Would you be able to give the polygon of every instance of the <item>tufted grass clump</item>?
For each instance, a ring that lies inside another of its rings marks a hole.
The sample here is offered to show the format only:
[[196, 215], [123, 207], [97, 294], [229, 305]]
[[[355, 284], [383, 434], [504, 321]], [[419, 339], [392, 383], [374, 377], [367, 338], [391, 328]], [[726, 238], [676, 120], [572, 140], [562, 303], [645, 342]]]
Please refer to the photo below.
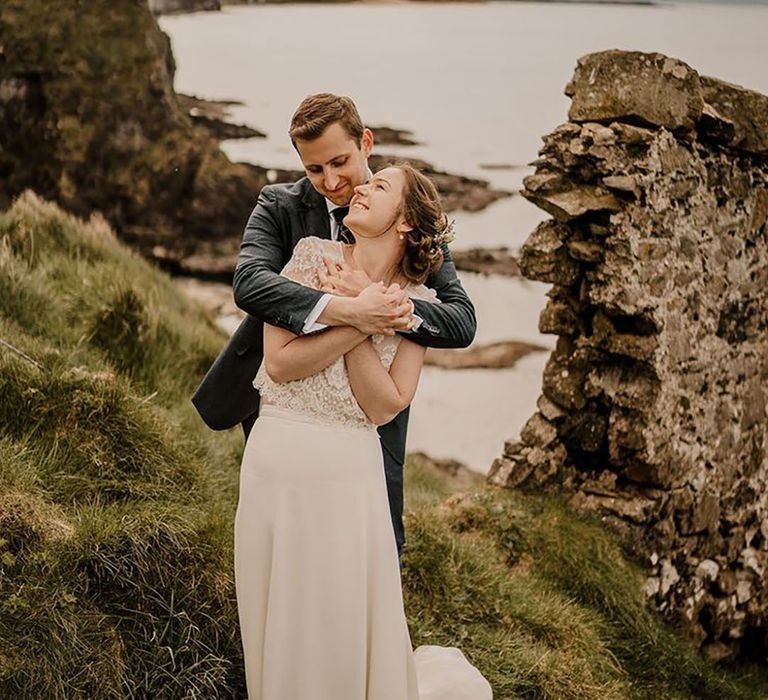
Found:
[[583, 700], [628, 699], [757, 700], [768, 696], [768, 683], [758, 669], [720, 670], [702, 658], [682, 635], [665, 624], [646, 604], [641, 591], [643, 577], [639, 567], [628, 561], [618, 542], [599, 522], [575, 513], [556, 499], [490, 488], [479, 482], [475, 493], [460, 493], [446, 497], [444, 491], [429, 503], [421, 486], [436, 478], [420, 462], [409, 463], [406, 477], [416, 485], [407, 522], [404, 589], [413, 644], [458, 645], [491, 682], [496, 698], [578, 699]]
[[108, 225], [97, 215], [86, 223], [65, 214], [54, 204], [47, 203], [28, 192], [17, 199], [12, 208], [0, 216], [0, 289], [9, 293], [0, 295], [0, 316], [18, 324], [27, 334], [44, 337], [55, 348], [63, 344], [70, 352], [95, 350], [100, 362], [125, 375], [149, 393], [162, 388], [157, 395], [157, 401], [169, 406], [187, 398], [190, 384], [194, 386], [210, 365], [222, 343], [222, 336], [211, 320], [179, 293], [166, 275], [161, 275], [137, 255], [118, 242]]
[[34, 454], [38, 479], [57, 501], [68, 503], [97, 499], [106, 502], [118, 499], [166, 498], [171, 494], [186, 495], [200, 483], [200, 462], [190, 458], [182, 446], [179, 427], [169, 420], [167, 412], [146, 403], [142, 397], [132, 394], [131, 384], [118, 374], [108, 371], [92, 372], [81, 366], [38, 369], [24, 360], [7, 354], [0, 356], [0, 419], [6, 435], [28, 445], [28, 451]]
[[188, 401], [192, 391], [225, 340], [202, 311], [180, 294], [169, 279], [120, 244], [99, 217], [84, 223], [28, 192], [0, 217], [0, 435], [0, 697], [39, 699], [153, 697], [162, 699], [236, 697], [244, 686], [232, 568], [232, 533], [240, 440], [239, 434], [213, 434], [203, 428]]

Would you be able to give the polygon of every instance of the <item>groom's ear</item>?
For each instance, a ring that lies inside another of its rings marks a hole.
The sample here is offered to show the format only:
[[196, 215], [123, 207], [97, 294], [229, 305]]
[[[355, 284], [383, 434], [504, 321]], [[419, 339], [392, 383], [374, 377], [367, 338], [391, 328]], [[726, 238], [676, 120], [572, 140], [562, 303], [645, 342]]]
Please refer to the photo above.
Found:
[[363, 133], [361, 140], [361, 150], [365, 158], [368, 158], [372, 151], [374, 144], [374, 136], [372, 131], [368, 128], [364, 128]]

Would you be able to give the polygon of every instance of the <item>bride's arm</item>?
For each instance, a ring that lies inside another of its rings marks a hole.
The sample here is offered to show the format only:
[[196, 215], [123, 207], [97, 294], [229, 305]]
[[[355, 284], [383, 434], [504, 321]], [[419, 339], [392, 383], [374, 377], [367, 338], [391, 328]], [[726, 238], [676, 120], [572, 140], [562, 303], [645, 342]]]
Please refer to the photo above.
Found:
[[[301, 379], [321, 371], [366, 338], [365, 334], [350, 326], [331, 327], [319, 333], [298, 335], [291, 330], [265, 322], [263, 335], [264, 343], [264, 365], [267, 373], [274, 382], [281, 383]], [[322, 260], [324, 248], [329, 242], [324, 242], [316, 237], [309, 236], [298, 241], [288, 262], [279, 275], [315, 289], [320, 285], [315, 268]], [[358, 305], [362, 303], [359, 298], [344, 300], [348, 305]]]
[[[287, 330], [264, 323], [264, 347], [265, 367], [271, 379], [277, 383], [281, 383], [307, 377], [327, 367], [340, 357], [363, 342], [369, 336], [353, 326], [336, 326], [311, 335], [297, 335]], [[375, 309], [384, 309], [383, 313], [376, 310], [382, 317], [393, 318], [403, 315], [398, 304], [399, 295], [396, 290], [391, 292], [380, 283], [372, 283], [356, 297], [343, 300], [350, 308], [371, 315]]]
[[345, 354], [345, 361], [352, 391], [358, 403], [371, 422], [377, 425], [387, 424], [413, 401], [424, 359], [426, 348], [404, 338], [400, 342], [394, 359], [388, 371], [382, 364], [378, 354], [369, 337]]
[[297, 335], [287, 330], [264, 323], [264, 356], [265, 368], [272, 381], [281, 383], [304, 378], [323, 370], [340, 357], [364, 341], [367, 336], [355, 328], [347, 326], [334, 327], [312, 335]]

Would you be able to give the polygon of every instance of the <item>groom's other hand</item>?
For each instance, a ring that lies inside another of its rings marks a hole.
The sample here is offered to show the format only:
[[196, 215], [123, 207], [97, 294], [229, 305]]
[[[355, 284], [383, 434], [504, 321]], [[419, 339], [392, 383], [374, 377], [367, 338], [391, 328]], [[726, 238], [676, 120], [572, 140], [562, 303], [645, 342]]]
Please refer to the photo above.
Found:
[[354, 270], [346, 261], [336, 262], [327, 257], [323, 257], [324, 266], [317, 269], [321, 285], [320, 290], [340, 296], [355, 297], [373, 282], [363, 270]]
[[370, 283], [357, 297], [334, 296], [322, 314], [335, 325], [351, 325], [367, 335], [394, 335], [397, 330], [409, 330], [413, 324], [413, 305], [406, 293], [396, 284], [386, 287], [382, 282]]

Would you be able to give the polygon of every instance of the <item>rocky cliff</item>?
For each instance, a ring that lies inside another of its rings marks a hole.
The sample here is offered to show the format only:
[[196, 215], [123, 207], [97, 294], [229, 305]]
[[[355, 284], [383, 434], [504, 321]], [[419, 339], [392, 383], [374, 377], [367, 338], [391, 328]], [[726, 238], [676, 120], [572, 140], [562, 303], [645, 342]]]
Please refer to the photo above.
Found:
[[[168, 38], [159, 28], [153, 14], [188, 9], [187, 0], [132, 0], [128, 2], [46, 3], [41, 0], [7, 0], [0, 4], [0, 211], [27, 188], [79, 215], [100, 211], [122, 239], [171, 270], [224, 279], [231, 276], [245, 223], [261, 188], [268, 182], [266, 168], [229, 161], [219, 147], [219, 138], [263, 136], [257, 130], [211, 118], [211, 104], [173, 92], [174, 63]], [[448, 209], [477, 210], [510, 193], [491, 190], [487, 182], [438, 171], [425, 162], [412, 161], [434, 179]], [[301, 176], [302, 172], [270, 169], [276, 181], [289, 182]], [[392, 159], [377, 154], [370, 163], [376, 169]], [[215, 3], [196, 0], [195, 9]]]
[[263, 168], [230, 162], [204, 128], [195, 127], [173, 91], [174, 64], [167, 37], [160, 30], [145, 0], [116, 3], [105, 1], [45, 3], [41, 0], [5, 0], [0, 7], [0, 209], [7, 207], [13, 197], [30, 188], [79, 215], [101, 211], [121, 237], [151, 256], [179, 262], [193, 251], [215, 251], [225, 239], [239, 240], [244, 222], [260, 188], [267, 182]]
[[537, 411], [492, 466], [490, 480], [511, 487], [546, 486], [571, 492], [573, 505], [596, 512], [623, 533], [626, 543], [646, 563], [646, 595], [660, 610], [680, 621], [710, 656], [717, 659], [741, 652], [765, 659], [768, 623], [768, 412], [768, 97], [703, 75], [679, 60], [657, 54], [608, 51], [582, 57], [565, 92], [572, 100], [568, 121], [544, 137], [535, 173], [526, 179], [524, 196], [553, 216], [532, 232], [522, 250], [520, 263], [524, 276], [553, 284], [539, 322], [540, 331], [560, 336], [546, 367]]

